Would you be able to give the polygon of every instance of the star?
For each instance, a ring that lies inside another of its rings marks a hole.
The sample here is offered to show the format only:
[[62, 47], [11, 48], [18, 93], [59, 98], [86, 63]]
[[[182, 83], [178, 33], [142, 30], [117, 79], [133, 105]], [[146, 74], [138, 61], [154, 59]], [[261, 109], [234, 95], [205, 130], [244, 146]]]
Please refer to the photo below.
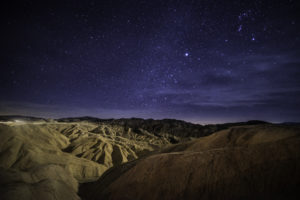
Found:
[[[296, 6], [296, 1], [286, 1], [284, 5], [275, 2], [269, 3], [259, 0], [255, 0], [248, 3], [240, 4], [230, 1], [220, 4], [215, 4], [216, 9], [210, 9], [213, 3], [198, 1], [167, 1], [163, 4], [145, 1], [139, 1], [134, 5], [123, 3], [111, 3], [106, 5], [84, 2], [72, 5], [66, 9], [62, 4], [54, 4], [50, 10], [41, 3], [33, 3], [28, 7], [23, 3], [19, 9], [12, 9], [4, 18], [5, 45], [0, 46], [2, 54], [5, 55], [3, 73], [0, 73], [1, 93], [0, 103], [12, 100], [44, 104], [49, 97], [60, 107], [71, 106], [59, 112], [67, 116], [72, 104], [78, 110], [78, 115], [101, 115], [101, 117], [109, 117], [95, 112], [99, 108], [118, 115], [110, 117], [122, 116], [151, 117], [155, 118], [176, 117], [188, 120], [193, 117], [206, 119], [208, 115], [217, 119], [221, 116], [227, 121], [233, 116], [238, 120], [257, 116], [267, 120], [276, 120], [276, 113], [287, 113], [277, 117], [283, 120], [300, 120], [298, 113], [300, 98], [299, 90], [300, 82], [297, 76], [300, 70], [298, 59], [300, 40]], [[232, 112], [223, 113], [223, 108], [233, 106]], [[30, 24], [30, 36], [23, 23]], [[32, 8], [40, 12], [32, 12], [30, 17], [26, 17]], [[219, 106], [206, 106], [205, 101]], [[293, 102], [286, 106], [275, 106], [279, 104], [286, 105], [285, 102]], [[266, 106], [266, 112], [262, 112], [262, 105]], [[88, 114], [83, 110], [93, 110]], [[193, 99], [186, 95], [192, 93]], [[62, 31], [62, 26], [68, 29]], [[248, 106], [243, 107], [246, 101]], [[224, 16], [224, 10], [228, 11]]]
[[238, 32], [241, 32], [242, 30], [242, 25], [239, 25], [238, 30]]

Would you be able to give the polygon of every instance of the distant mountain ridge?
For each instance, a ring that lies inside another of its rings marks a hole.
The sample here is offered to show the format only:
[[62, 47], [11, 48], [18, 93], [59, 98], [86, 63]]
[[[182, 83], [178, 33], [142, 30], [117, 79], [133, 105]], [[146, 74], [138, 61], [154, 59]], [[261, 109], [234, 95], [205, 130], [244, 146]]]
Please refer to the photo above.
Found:
[[[0, 115], [0, 121], [22, 120], [33, 121], [42, 120], [46, 121], [50, 120], [54, 120], [58, 122], [76, 122], [80, 121], [97, 122], [105, 122], [124, 123], [128, 123], [128, 121], [133, 121], [138, 122], [149, 121], [147, 122], [153, 121], [168, 122], [175, 121], [190, 124], [204, 126], [206, 125], [202, 125], [189, 122], [182, 120], [168, 118], [162, 119], [154, 119], [150, 118], [146, 119], [133, 117], [131, 118], [116, 118], [118, 119], [112, 118], [101, 118], [89, 116], [75, 117], [54, 118], [48, 118], [31, 116], [23, 115]], [[250, 121], [242, 122], [222, 123], [220, 124], [226, 124], [230, 125], [231, 124], [252, 125], [268, 123], [270, 122], [268, 122], [260, 120], [248, 120]], [[288, 123], [286, 124], [291, 124], [296, 123], [296, 124], [300, 123], [300, 122], [284, 122], [281, 124]], [[218, 124], [207, 124], [210, 125], [220, 125]]]
[[35, 121], [50, 122], [48, 121], [68, 123], [86, 122], [116, 126], [121, 126], [126, 129], [131, 129], [135, 132], [139, 132], [144, 130], [149, 132], [159, 137], [167, 137], [173, 143], [179, 142], [179, 138], [175, 137], [185, 138], [192, 137], [197, 137], [195, 138], [206, 136], [211, 134], [214, 132], [225, 129], [235, 126], [250, 125], [269, 124], [268, 122], [256, 120], [253, 120], [245, 122], [230, 123], [218, 124], [205, 125], [195, 124], [181, 120], [173, 119], [165, 119], [157, 120], [153, 119], [131, 118], [109, 119], [102, 119], [94, 117], [87, 116], [79, 117], [61, 118], [57, 119], [47, 119], [35, 117], [14, 115], [12, 116], [0, 116], [0, 121], [14, 121], [18, 120], [23, 121], [30, 121], [37, 122]]

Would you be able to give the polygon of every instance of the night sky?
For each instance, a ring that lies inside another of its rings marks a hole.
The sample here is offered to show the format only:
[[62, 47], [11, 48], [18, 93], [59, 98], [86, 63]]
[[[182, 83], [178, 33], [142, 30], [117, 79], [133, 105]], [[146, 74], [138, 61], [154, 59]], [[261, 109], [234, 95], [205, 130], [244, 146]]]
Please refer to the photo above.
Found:
[[174, 118], [199, 123], [214, 123], [240, 121], [255, 119], [274, 122], [293, 121], [300, 121], [300, 33], [298, 13], [300, 8], [296, 1], [289, 0], [275, 1], [228, 1], [198, 0], [156, 1], [152, 0], [130, 1], [96, 1], [53, 1], [49, 3], [42, 1], [24, 1], [7, 4], [1, 3], [1, 33], [0, 114], [17, 114], [48, 117], [93, 116], [103, 118], [137, 117], [158, 119], [165, 118]]

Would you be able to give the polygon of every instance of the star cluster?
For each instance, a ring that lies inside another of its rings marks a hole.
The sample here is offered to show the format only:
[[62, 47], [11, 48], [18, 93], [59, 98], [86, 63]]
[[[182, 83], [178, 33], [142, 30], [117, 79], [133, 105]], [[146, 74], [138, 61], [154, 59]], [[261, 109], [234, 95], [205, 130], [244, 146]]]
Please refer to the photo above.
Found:
[[294, 1], [263, 1], [259, 0], [247, 1], [185, 1], [181, 0], [155, 1], [53, 1], [49, 3], [26, 0], [13, 5], [6, 4], [2, 13], [4, 21], [2, 30], [1, 45], [2, 60], [0, 114], [19, 114], [55, 117], [89, 115], [105, 118], [114, 117], [174, 118], [200, 123], [210, 123], [259, 119], [271, 121], [299, 121], [300, 97], [299, 20], [297, 16], [298, 4]]

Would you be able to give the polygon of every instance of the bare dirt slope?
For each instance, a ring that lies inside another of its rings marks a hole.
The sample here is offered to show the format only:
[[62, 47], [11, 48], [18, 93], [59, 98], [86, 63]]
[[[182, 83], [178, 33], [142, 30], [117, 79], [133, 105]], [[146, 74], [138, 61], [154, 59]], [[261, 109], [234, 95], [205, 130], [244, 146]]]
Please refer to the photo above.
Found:
[[1, 191], [0, 195], [2, 199], [79, 199], [77, 194], [78, 188], [78, 182], [83, 182], [96, 180], [107, 168], [103, 165], [101, 165], [89, 160], [80, 158], [64, 152], [62, 150], [67, 147], [70, 143], [69, 139], [61, 133], [50, 127], [45, 123], [39, 124], [28, 123], [24, 124], [0, 124], [0, 177]]
[[0, 196], [5, 199], [80, 199], [77, 194], [78, 188], [78, 183], [88, 182], [97, 180], [106, 170], [115, 165], [121, 164], [137, 158], [140, 156], [157, 149], [162, 145], [170, 144], [167, 139], [155, 136], [145, 131], [141, 130], [137, 133], [129, 129], [116, 125], [101, 125], [93, 123], [64, 123], [37, 121], [38, 122], [28, 122], [19, 121], [15, 122], [2, 122], [0, 125], [0, 179], [1, 189]]
[[[299, 189], [300, 151], [299, 126], [262, 124], [251, 126], [237, 126], [211, 134], [214, 130], [227, 128], [231, 124], [206, 126], [195, 125], [174, 120], [146, 120], [144, 125], [140, 119], [126, 119], [103, 121], [97, 119], [61, 121], [27, 118], [23, 119], [17, 118], [0, 122], [0, 199], [130, 199], [258, 199], [272, 199], [292, 198], [292, 194]], [[205, 137], [200, 136], [212, 134]]]
[[154, 155], [113, 168], [105, 173], [97, 182], [82, 185], [80, 192], [83, 199], [298, 199], [300, 186], [300, 130], [297, 126], [267, 125], [259, 125], [257, 126], [246, 126], [230, 128], [190, 142], [175, 145], [163, 150], [162, 153]]

